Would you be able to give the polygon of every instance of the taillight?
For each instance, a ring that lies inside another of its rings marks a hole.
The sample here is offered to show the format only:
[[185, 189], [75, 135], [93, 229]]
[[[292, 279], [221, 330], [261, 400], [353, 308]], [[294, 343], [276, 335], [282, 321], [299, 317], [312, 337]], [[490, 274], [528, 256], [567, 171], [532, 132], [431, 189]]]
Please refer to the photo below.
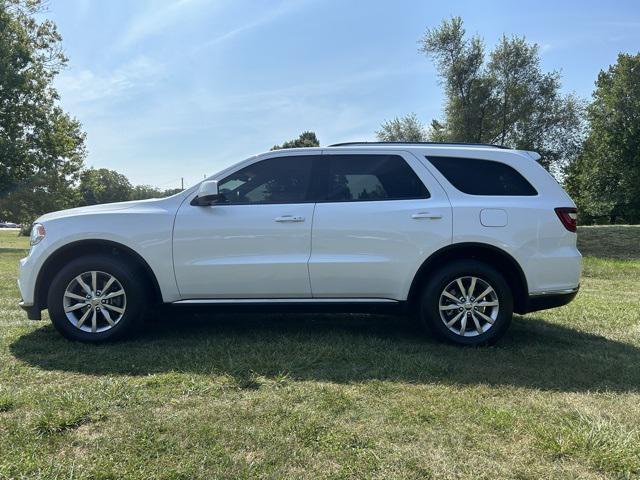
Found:
[[555, 209], [555, 211], [565, 228], [571, 232], [577, 232], [577, 209], [570, 207], [560, 207]]

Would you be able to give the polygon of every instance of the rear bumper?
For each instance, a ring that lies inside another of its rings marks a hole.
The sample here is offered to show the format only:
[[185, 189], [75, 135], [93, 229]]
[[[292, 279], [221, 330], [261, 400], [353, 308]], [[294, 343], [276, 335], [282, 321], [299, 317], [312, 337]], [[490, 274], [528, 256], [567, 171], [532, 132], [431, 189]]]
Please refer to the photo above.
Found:
[[575, 288], [559, 291], [544, 292], [539, 294], [529, 295], [524, 311], [518, 313], [526, 313], [553, 308], [565, 305], [571, 302], [576, 296], [579, 290], [579, 286]]
[[28, 320], [41, 320], [41, 311], [38, 305], [26, 305], [22, 300], [19, 304], [20, 308], [21, 308], [26, 311], [27, 315]]

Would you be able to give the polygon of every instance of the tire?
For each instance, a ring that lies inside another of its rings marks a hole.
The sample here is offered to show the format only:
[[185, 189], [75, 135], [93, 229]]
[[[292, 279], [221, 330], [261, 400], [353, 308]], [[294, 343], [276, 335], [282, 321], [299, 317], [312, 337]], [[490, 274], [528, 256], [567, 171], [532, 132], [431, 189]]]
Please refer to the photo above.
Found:
[[[70, 340], [93, 343], [117, 340], [133, 334], [141, 325], [148, 306], [148, 298], [147, 291], [141, 281], [145, 277], [139, 274], [135, 267], [124, 262], [120, 259], [105, 254], [94, 254], [77, 258], [65, 265], [53, 279], [48, 292], [48, 311], [54, 327], [65, 337]], [[104, 287], [108, 288], [102, 293]]]
[[[439, 339], [460, 345], [476, 346], [493, 344], [503, 336], [510, 324], [513, 312], [513, 298], [511, 290], [502, 275], [486, 263], [471, 259], [452, 262], [437, 270], [425, 283], [419, 303], [419, 317], [422, 324], [429, 332]], [[457, 279], [461, 280], [467, 298], [463, 294]], [[477, 299], [474, 295], [481, 295], [485, 292], [489, 292]], [[473, 287], [472, 295], [468, 294]]]

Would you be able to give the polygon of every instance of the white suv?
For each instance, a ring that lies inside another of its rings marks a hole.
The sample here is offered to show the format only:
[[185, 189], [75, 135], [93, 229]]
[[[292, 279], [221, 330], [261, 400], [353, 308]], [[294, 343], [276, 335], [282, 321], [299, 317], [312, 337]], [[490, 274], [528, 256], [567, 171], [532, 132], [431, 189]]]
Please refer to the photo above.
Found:
[[31, 319], [39, 319], [41, 310], [47, 308], [54, 326], [67, 338], [91, 342], [115, 339], [133, 331], [153, 305], [248, 305], [283, 309], [291, 306], [345, 310], [393, 309], [415, 312], [424, 326], [440, 338], [466, 345], [494, 343], [506, 330], [514, 312], [523, 313], [566, 304], [574, 298], [579, 288], [581, 256], [576, 247], [576, 211], [574, 203], [553, 178], [536, 162], [539, 154], [485, 145], [363, 142], [312, 148], [273, 151], [249, 158], [172, 197], [78, 208], [44, 215], [33, 225], [30, 254], [20, 262], [21, 304]]

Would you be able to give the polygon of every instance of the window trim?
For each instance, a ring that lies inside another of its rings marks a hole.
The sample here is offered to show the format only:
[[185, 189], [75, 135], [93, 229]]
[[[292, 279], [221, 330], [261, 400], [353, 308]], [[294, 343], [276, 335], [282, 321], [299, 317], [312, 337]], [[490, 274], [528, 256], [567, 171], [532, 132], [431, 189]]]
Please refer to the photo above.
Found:
[[[367, 151], [332, 151], [317, 151], [311, 152], [289, 152], [283, 151], [278, 154], [271, 151], [267, 157], [257, 159], [251, 162], [246, 161], [239, 165], [231, 171], [227, 171], [221, 179], [217, 175], [211, 178], [217, 179], [220, 184], [231, 176], [246, 168], [259, 163], [277, 158], [296, 157], [312, 157], [312, 164], [309, 187], [307, 193], [307, 199], [297, 202], [258, 202], [236, 203], [217, 203], [211, 207], [257, 206], [264, 205], [297, 205], [321, 203], [356, 203], [371, 202], [427, 200], [433, 198], [430, 190], [419, 174], [405, 156], [406, 152], [395, 151], [391, 152]], [[355, 155], [378, 156], [398, 156], [413, 173], [426, 190], [426, 196], [398, 197], [379, 199], [326, 200], [328, 185], [328, 160], [335, 156], [357, 156]], [[308, 199], [314, 196], [318, 197], [315, 199]], [[193, 195], [198, 195], [196, 190]]]
[[[440, 176], [457, 192], [472, 197], [486, 197], [509, 198], [513, 197], [520, 198], [533, 198], [541, 196], [538, 190], [527, 178], [527, 177], [514, 166], [505, 162], [498, 160], [476, 157], [469, 157], [457, 155], [424, 155], [424, 157], [428, 163], [435, 171]], [[461, 159], [466, 160], [491, 162], [500, 164], [512, 169], [514, 171], [528, 184], [535, 193], [527, 195], [505, 194], [481, 194], [469, 193], [459, 189], [431, 160], [430, 157], [442, 158]]]

